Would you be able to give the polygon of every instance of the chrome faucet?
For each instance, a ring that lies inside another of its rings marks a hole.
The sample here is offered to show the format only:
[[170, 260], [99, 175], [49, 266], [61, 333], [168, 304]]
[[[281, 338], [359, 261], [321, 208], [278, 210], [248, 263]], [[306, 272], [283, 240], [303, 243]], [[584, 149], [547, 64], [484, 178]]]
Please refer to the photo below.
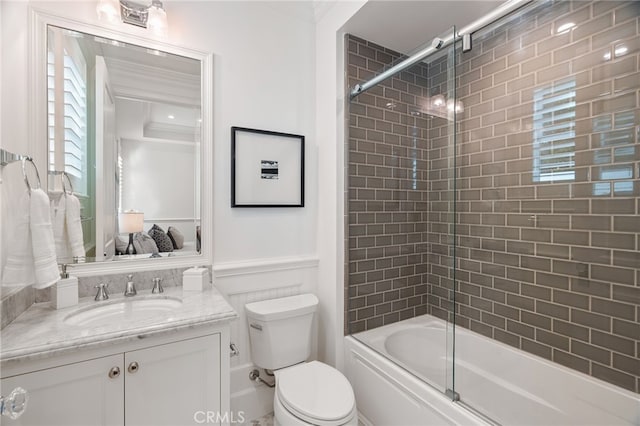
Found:
[[124, 296], [129, 297], [135, 296], [137, 293], [135, 286], [133, 282], [133, 276], [134, 275], [130, 274], [127, 276], [128, 280], [125, 287]]
[[107, 289], [109, 284], [101, 283], [93, 287], [97, 289], [98, 289], [96, 295], [94, 299], [96, 301], [100, 301], [109, 299], [109, 295]]
[[163, 293], [164, 291], [163, 287], [161, 285], [161, 278], [154, 278], [153, 281], [154, 285], [152, 290], [152, 294], [159, 293]]

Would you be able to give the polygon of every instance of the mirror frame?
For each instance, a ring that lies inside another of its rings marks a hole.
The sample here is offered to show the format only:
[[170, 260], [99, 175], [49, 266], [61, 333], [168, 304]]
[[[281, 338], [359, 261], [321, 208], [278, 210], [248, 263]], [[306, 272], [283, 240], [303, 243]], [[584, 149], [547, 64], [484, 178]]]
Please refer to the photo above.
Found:
[[125, 32], [114, 28], [86, 23], [56, 15], [30, 6], [29, 10], [31, 27], [29, 44], [30, 76], [29, 116], [30, 122], [35, 124], [29, 128], [29, 150], [40, 167], [47, 164], [47, 81], [46, 73], [47, 43], [47, 26], [52, 25], [84, 33], [182, 56], [201, 61], [201, 157], [200, 214], [202, 250], [200, 254], [151, 259], [147, 258], [118, 261], [113, 260], [89, 263], [73, 264], [67, 269], [71, 275], [79, 277], [106, 274], [136, 272], [152, 269], [168, 269], [213, 264], [213, 95], [213, 54], [183, 47]]

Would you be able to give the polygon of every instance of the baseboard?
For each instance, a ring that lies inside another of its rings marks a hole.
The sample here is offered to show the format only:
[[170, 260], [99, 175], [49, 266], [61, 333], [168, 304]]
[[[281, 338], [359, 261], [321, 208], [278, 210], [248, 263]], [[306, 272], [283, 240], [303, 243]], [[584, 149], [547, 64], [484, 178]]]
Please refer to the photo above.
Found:
[[256, 367], [251, 364], [244, 364], [231, 369], [231, 408], [232, 412], [243, 412], [244, 419], [257, 419], [269, 413], [273, 412], [273, 404], [274, 390], [265, 385], [249, 380], [249, 372]]

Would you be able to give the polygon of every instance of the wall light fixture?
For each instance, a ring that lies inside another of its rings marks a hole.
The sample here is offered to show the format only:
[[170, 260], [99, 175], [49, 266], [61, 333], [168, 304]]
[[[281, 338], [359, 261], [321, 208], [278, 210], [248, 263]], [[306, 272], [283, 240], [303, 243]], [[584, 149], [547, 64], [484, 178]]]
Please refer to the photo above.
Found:
[[125, 23], [148, 29], [157, 35], [166, 35], [167, 29], [167, 16], [162, 3], [160, 0], [153, 0], [149, 6], [125, 0], [99, 0], [96, 9], [100, 20], [116, 23], [120, 20]]

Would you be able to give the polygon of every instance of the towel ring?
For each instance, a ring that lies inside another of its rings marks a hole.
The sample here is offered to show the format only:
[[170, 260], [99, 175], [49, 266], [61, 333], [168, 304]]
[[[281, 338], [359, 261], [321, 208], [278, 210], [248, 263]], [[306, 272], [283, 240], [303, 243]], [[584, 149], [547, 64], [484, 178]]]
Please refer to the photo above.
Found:
[[[34, 160], [30, 157], [25, 157], [21, 158], [22, 165], [22, 169], [24, 180], [27, 186], [29, 192], [30, 194], [33, 189], [37, 189], [41, 188], [41, 183], [39, 173], [37, 167], [33, 161]], [[38, 183], [37, 187], [33, 188], [28, 179], [28, 176], [26, 170], [26, 162], [29, 161], [32, 165], [35, 171]]]
[[[73, 195], [73, 187], [72, 182], [69, 175], [66, 171], [59, 171], [55, 170], [53, 171], [49, 171], [48, 174], [51, 175], [55, 176], [59, 175], [61, 177], [61, 181], [63, 192], [68, 195]], [[65, 177], [69, 185], [70, 190], [67, 190], [67, 186], [65, 182]]]
[[[61, 174], [62, 184], [64, 193], [69, 195], [73, 195], [73, 191], [74, 193], [72, 182], [69, 175], [65, 170]], [[65, 183], [65, 177], [68, 182], [70, 190], [68, 192]]]

